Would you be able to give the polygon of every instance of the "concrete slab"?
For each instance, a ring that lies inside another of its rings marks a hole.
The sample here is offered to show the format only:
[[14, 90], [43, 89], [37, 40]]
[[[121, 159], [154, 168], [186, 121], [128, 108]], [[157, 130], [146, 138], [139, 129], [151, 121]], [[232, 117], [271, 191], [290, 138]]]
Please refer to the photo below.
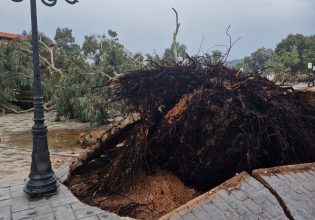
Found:
[[162, 217], [161, 220], [172, 219], [195, 219], [199, 220], [208, 219], [288, 219], [281, 206], [273, 194], [258, 181], [245, 172], [242, 172], [219, 186], [189, 202], [170, 213]]
[[315, 162], [310, 164], [301, 164], [270, 168], [266, 169], [261, 169], [253, 171], [253, 176], [256, 178], [272, 191], [277, 198], [282, 204], [284, 208], [293, 219], [315, 219]]

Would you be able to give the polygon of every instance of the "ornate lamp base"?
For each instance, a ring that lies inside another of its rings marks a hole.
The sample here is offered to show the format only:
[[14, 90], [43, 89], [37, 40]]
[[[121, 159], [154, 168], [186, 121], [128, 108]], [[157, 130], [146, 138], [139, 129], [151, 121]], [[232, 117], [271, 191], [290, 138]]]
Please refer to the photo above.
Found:
[[59, 186], [60, 185], [57, 179], [53, 173], [52, 174], [40, 176], [40, 175], [34, 177], [30, 177], [23, 189], [24, 191], [25, 192], [33, 195], [37, 194], [41, 195], [49, 193], [55, 192], [56, 190]]

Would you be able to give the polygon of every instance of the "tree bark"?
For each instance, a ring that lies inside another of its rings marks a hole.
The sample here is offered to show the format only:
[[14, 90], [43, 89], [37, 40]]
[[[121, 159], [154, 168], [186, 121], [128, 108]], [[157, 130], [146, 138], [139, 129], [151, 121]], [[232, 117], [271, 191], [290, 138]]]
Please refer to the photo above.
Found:
[[107, 145], [106, 144], [114, 139], [126, 130], [127, 128], [135, 123], [140, 120], [140, 114], [138, 113], [133, 113], [124, 119], [120, 121], [112, 127], [104, 132], [97, 140], [93, 145], [87, 148], [79, 154], [78, 158], [77, 159], [74, 163], [72, 163], [70, 168], [72, 173], [73, 172], [78, 168], [91, 161], [95, 156], [96, 155], [102, 151], [103, 146]]

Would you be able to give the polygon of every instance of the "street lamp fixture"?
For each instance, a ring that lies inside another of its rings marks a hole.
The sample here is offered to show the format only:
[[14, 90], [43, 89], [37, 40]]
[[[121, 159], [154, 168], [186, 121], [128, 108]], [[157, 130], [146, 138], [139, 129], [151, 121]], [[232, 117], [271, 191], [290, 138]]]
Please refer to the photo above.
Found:
[[[47, 139], [47, 134], [48, 130], [45, 124], [43, 96], [42, 94], [41, 81], [40, 67], [39, 52], [38, 29], [37, 23], [36, 0], [30, 0], [31, 12], [32, 34], [33, 65], [34, 81], [34, 123], [32, 127], [33, 140], [32, 161], [31, 166], [31, 170], [29, 175], [29, 179], [24, 187], [24, 192], [28, 193], [32, 195], [41, 195], [53, 192], [59, 187], [59, 183], [52, 169]], [[51, 7], [57, 4], [57, 0], [40, 0], [45, 5]], [[78, 2], [78, 0], [64, 0], [70, 4], [74, 4]], [[24, 0], [11, 0], [17, 2], [21, 2]]]
[[312, 67], [312, 63], [308, 63], [308, 69], [310, 69], [311, 71]]

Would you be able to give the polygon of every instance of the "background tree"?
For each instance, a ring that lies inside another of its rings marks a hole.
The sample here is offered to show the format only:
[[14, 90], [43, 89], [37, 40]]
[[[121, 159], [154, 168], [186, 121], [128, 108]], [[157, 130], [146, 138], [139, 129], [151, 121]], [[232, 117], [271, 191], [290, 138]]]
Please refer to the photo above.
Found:
[[307, 63], [310, 62], [314, 63], [315, 62], [314, 57], [315, 52], [314, 48], [315, 42], [315, 35], [307, 36], [305, 36], [301, 34], [297, 34], [293, 35], [289, 35], [278, 44], [275, 50], [276, 53], [286, 52], [290, 52], [294, 50], [297, 50], [299, 58], [299, 63], [298, 63], [291, 69], [294, 71], [305, 71], [307, 66]]
[[241, 68], [241, 67], [245, 70], [243, 71], [257, 73], [266, 69], [267, 67], [268, 69], [268, 60], [272, 57], [274, 53], [272, 49], [267, 49], [263, 47], [261, 48], [259, 48], [249, 56], [244, 58], [242, 63], [241, 61], [241, 63], [237, 65], [237, 68]]
[[270, 58], [267, 63], [269, 64], [266, 64], [270, 67], [269, 71], [275, 74], [275, 80], [281, 82], [282, 84], [284, 83], [290, 78], [295, 75], [296, 75], [296, 71], [295, 73], [294, 70], [299, 62], [300, 62], [299, 54], [297, 49], [293, 48], [294, 49], [289, 52], [281, 52], [280, 54], [274, 53]]
[[133, 69], [139, 67], [142, 63], [141, 59], [136, 61], [133, 56], [129, 51], [125, 49], [123, 45], [119, 43], [118, 37], [116, 32], [109, 29], [107, 35], [104, 34], [100, 35], [94, 35], [86, 36], [83, 45], [82, 49], [84, 54], [91, 64], [90, 66], [96, 71], [100, 71], [106, 74], [110, 77], [116, 76], [125, 72]]
[[307, 63], [311, 62], [314, 66], [315, 64], [315, 35], [311, 35], [313, 36], [306, 37], [305, 42], [305, 47], [303, 51], [302, 57], [303, 63], [303, 64], [304, 69], [307, 65]]
[[[55, 41], [55, 45], [53, 45], [54, 52], [56, 59], [55, 58], [55, 63], [58, 68], [60, 68], [66, 73], [73, 71], [78, 71], [86, 68], [86, 62], [83, 55], [82, 54], [80, 46], [75, 42], [75, 39], [72, 34], [72, 30], [68, 28], [59, 28], [58, 26], [54, 39]], [[73, 68], [77, 68], [78, 69], [73, 69]]]
[[286, 52], [291, 52], [294, 50], [296, 50], [298, 54], [299, 58], [299, 63], [295, 64], [296, 65], [292, 67], [292, 70], [295, 71], [305, 69], [303, 57], [303, 53], [305, 48], [305, 44], [306, 38], [304, 35], [300, 34], [290, 34], [278, 44], [277, 45], [274, 52], [278, 54]]
[[171, 63], [177, 63], [178, 61], [179, 60], [175, 60], [174, 54], [174, 50], [176, 50], [177, 58], [175, 59], [180, 59], [180, 56], [183, 59], [187, 58], [186, 57], [186, 52], [187, 48], [185, 44], [182, 44], [178, 42], [174, 43], [176, 44], [172, 44], [170, 48], [166, 48], [164, 52], [162, 60]]

